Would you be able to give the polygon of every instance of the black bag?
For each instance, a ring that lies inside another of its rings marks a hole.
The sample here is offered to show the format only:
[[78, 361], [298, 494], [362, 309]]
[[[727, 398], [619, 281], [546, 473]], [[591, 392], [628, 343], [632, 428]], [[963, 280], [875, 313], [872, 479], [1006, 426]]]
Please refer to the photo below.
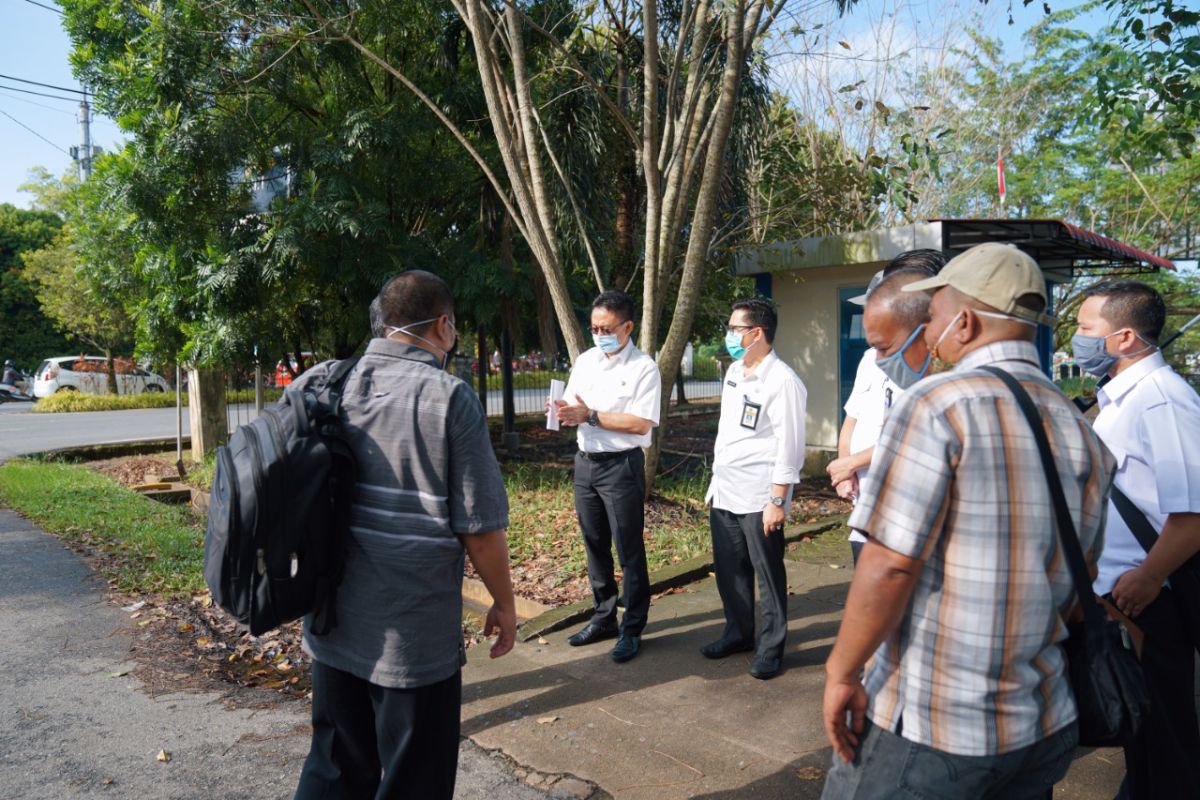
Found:
[[[1189, 638], [1196, 650], [1200, 652], [1200, 553], [1192, 557], [1172, 573], [1169, 577], [1171, 592], [1175, 600]], [[1149, 552], [1157, 540], [1159, 534], [1142, 511], [1122, 492], [1114, 486], [1112, 493], [1112, 500], [1122, 518], [1144, 550]]]
[[214, 602], [257, 636], [313, 612], [311, 632], [325, 635], [335, 624], [334, 600], [341, 573], [355, 474], [355, 460], [344, 439], [339, 414], [342, 387], [357, 358], [333, 363], [325, 380], [303, 389], [288, 387], [282, 399], [250, 423], [237, 428], [227, 445], [218, 449], [205, 534], [205, 578]]
[[1068, 675], [1078, 709], [1079, 743], [1083, 746], [1122, 746], [1131, 743], [1149, 712], [1150, 702], [1142, 671], [1122, 625], [1108, 619], [1095, 597], [1073, 521], [1068, 510], [1061, 482], [1037, 407], [1015, 378], [999, 368], [984, 367], [985, 371], [1001, 379], [1013, 393], [1034, 434], [1055, 509], [1058, 532], [1083, 613], [1084, 623], [1069, 625], [1069, 636], [1064, 645], [1068, 662]]

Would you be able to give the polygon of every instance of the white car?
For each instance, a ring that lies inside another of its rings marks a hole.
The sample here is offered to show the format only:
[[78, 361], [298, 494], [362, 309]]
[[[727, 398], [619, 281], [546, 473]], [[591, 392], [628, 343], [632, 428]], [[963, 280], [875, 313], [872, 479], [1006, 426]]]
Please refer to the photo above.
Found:
[[[98, 356], [66, 356], [50, 358], [42, 362], [35, 373], [33, 381], [33, 395], [38, 398], [46, 397], [61, 391], [81, 391], [92, 394], [108, 394], [108, 381], [106, 359]], [[117, 381], [118, 395], [145, 393], [171, 391], [171, 387], [162, 376], [139, 367], [127, 359], [117, 359]]]

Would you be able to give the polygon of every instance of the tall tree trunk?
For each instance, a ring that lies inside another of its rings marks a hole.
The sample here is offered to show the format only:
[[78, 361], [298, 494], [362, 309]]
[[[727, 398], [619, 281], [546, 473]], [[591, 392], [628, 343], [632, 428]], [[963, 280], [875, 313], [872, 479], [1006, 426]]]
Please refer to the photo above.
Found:
[[533, 275], [533, 285], [538, 322], [539, 340], [547, 369], [552, 369], [557, 360], [558, 350], [557, 328], [554, 316], [554, 311], [548, 288], [540, 271]]
[[107, 390], [109, 394], [115, 395], [119, 394], [113, 351], [110, 347], [104, 350], [106, 365]]
[[[703, 284], [705, 266], [708, 262], [717, 199], [724, 171], [726, 151], [740, 83], [746, 42], [750, 40], [744, 29], [747, 25], [746, 6], [739, 2], [734, 9], [729, 9], [725, 29], [726, 56], [719, 97], [714, 113], [713, 126], [691, 224], [675, 311], [669, 330], [657, 357], [662, 383], [660, 420], [666, 422], [671, 392], [684, 350], [691, 333], [698, 297]], [[666, 423], [655, 428], [651, 446], [646, 450], [646, 497], [650, 495], [658, 465]], [[757, 27], [758, 15], [752, 14], [748, 25]]]

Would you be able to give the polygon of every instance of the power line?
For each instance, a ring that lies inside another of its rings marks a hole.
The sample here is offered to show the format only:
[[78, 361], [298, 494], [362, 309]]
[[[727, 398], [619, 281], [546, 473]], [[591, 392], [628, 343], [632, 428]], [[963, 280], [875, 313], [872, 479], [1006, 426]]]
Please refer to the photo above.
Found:
[[38, 86], [51, 89], [85, 95], [89, 93], [84, 90], [50, 84], [21, 78], [9, 75], [0, 74], [0, 78], [11, 80], [21, 83]]
[[32, 5], [51, 11], [60, 15], [63, 15], [64, 13], [61, 9], [43, 4], [35, 1], [37, 0], [24, 0]]
[[82, 99], [66, 97], [10, 86], [0, 85], [0, 88], [8, 91], [17, 92], [60, 100], [73, 103], [78, 103]]
[[41, 103], [5, 93], [10, 90], [0, 85], [0, 97], [4, 97], [58, 113], [71, 117], [76, 117], [75, 112], [68, 111]]
[[20, 126], [36, 136], [43, 141], [68, 156], [72, 155], [71, 154], [48, 139], [7, 112], [0, 108], [0, 114], [4, 115]]

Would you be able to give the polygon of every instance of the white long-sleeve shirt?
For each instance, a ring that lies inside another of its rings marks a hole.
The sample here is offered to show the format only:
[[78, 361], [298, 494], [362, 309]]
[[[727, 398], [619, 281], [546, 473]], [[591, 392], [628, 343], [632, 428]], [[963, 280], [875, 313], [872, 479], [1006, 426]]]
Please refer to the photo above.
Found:
[[[1114, 483], [1145, 515], [1155, 530], [1161, 531], [1169, 513], [1200, 512], [1200, 396], [1167, 365], [1161, 353], [1153, 353], [1123, 371], [1097, 392], [1101, 410], [1094, 423], [1095, 431], [1117, 460]], [[1141, 564], [1146, 554], [1110, 500], [1103, 548], [1093, 589], [1101, 595], [1110, 591], [1123, 573]]]
[[760, 512], [767, 503], [772, 484], [791, 485], [797, 482], [805, 459], [805, 422], [807, 391], [802, 381], [790, 367], [771, 350], [756, 367], [753, 373], [748, 375], [741, 359], [727, 369], [722, 393], [721, 412], [715, 450], [712, 479], [706, 498], [712, 506], [737, 514]]

